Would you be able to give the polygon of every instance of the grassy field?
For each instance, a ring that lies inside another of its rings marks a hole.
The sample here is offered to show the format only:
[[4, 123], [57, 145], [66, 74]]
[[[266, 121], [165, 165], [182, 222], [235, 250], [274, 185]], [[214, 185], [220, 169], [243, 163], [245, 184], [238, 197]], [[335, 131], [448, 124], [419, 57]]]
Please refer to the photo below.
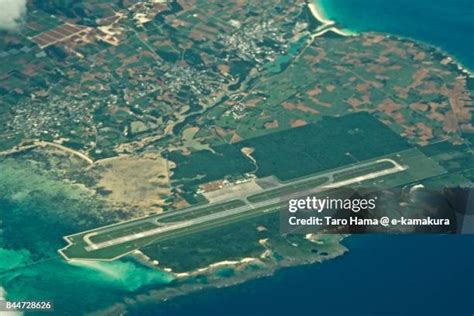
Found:
[[314, 188], [327, 182], [329, 178], [323, 176], [316, 179], [310, 180], [295, 184], [291, 185], [287, 185], [273, 190], [257, 194], [247, 197], [247, 200], [252, 203], [255, 203], [285, 195], [298, 192], [303, 190], [310, 189]]
[[[122, 256], [134, 250], [145, 246], [153, 242], [159, 242], [171, 239], [185, 236], [197, 233], [202, 231], [227, 225], [236, 222], [260, 216], [269, 212], [275, 212], [279, 210], [279, 207], [286, 207], [286, 204], [281, 205], [273, 204], [233, 215], [208, 222], [201, 223], [191, 226], [166, 232], [158, 235], [153, 235], [98, 249], [90, 251], [86, 250], [87, 244], [82, 238], [85, 234], [81, 234], [82, 237], [74, 236], [70, 240], [74, 243], [61, 251], [65, 256], [71, 259], [108, 260], [113, 260]], [[131, 227], [126, 227], [128, 232]]]
[[240, 200], [236, 200], [228, 202], [212, 206], [199, 208], [195, 211], [187, 212], [179, 212], [178, 214], [165, 218], [159, 219], [159, 223], [164, 223], [188, 220], [201, 216], [207, 215], [218, 212], [243, 206], [246, 204]]

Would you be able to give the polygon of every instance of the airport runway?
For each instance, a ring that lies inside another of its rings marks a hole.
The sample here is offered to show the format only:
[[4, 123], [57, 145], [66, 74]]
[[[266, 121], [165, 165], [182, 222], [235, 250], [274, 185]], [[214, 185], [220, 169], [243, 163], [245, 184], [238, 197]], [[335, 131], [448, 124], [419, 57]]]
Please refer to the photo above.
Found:
[[[274, 208], [278, 210], [278, 206], [284, 204], [286, 198], [289, 199], [295, 196], [295, 192], [285, 195], [255, 203], [250, 203], [246, 198], [242, 199], [245, 205], [198, 217], [193, 219], [174, 222], [160, 223], [160, 220], [168, 219], [208, 208], [214, 205], [206, 205], [198, 207], [194, 207], [181, 211], [172, 212], [161, 215], [156, 215], [133, 221], [96, 229], [82, 237], [87, 245], [85, 249], [89, 251], [97, 250], [151, 236], [163, 234], [201, 224], [222, 221], [241, 215], [242, 218], [246, 218], [245, 214], [254, 215], [253, 212], [267, 213]], [[261, 194], [285, 187], [317, 179], [321, 177], [325, 177], [329, 179], [327, 183], [316, 188], [301, 190], [305, 195], [321, 193], [328, 190], [342, 187], [405, 170], [406, 167], [400, 165], [395, 161], [391, 159], [380, 159], [375, 161], [367, 163], [359, 164], [321, 175], [298, 180], [287, 184], [259, 192]], [[95, 243], [91, 240], [92, 237], [107, 234], [142, 224], [145, 222], [149, 222], [158, 226], [155, 228], [111, 239], [106, 241]], [[393, 166], [386, 169], [339, 181], [333, 182], [333, 175], [349, 171], [377, 165], [382, 163], [389, 163]]]

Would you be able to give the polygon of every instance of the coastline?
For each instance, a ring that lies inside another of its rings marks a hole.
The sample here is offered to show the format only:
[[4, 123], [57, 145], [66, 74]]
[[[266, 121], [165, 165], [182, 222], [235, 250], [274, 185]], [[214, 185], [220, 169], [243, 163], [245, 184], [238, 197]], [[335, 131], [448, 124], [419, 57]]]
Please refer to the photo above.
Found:
[[[200, 269], [194, 270], [189, 269], [191, 272], [195, 271], [200, 272], [195, 275], [191, 275], [187, 272], [180, 273], [176, 273], [177, 278], [181, 280], [178, 282], [185, 281], [185, 283], [178, 283], [176, 289], [171, 289], [171, 285], [169, 291], [163, 294], [170, 293], [170, 297], [172, 297], [173, 293], [179, 293], [175, 296], [184, 296], [188, 294], [187, 289], [189, 289], [189, 293], [193, 293], [192, 289], [196, 288], [195, 292], [199, 292], [201, 288], [206, 290], [212, 287], [218, 288], [222, 287], [231, 286], [235, 284], [243, 283], [254, 278], [265, 277], [265, 273], [272, 274], [283, 267], [285, 267], [284, 263], [289, 265], [287, 266], [297, 267], [306, 264], [300, 258], [292, 260], [291, 257], [284, 260], [277, 263], [273, 261], [267, 262], [266, 265], [261, 268], [252, 269], [253, 267], [258, 266], [259, 262], [260, 262], [257, 255], [255, 258], [251, 257], [240, 260], [240, 256], [238, 259], [232, 260], [232, 258], [227, 261], [223, 261], [215, 263]], [[463, 68], [462, 64], [457, 62], [450, 54], [444, 51], [440, 47], [407, 37], [397, 36], [399, 35], [393, 35], [386, 33], [377, 33], [381, 35], [378, 37], [385, 37], [385, 41], [389, 41], [389, 38], [397, 39], [397, 40], [416, 43], [425, 46], [429, 49], [428, 56], [433, 57], [430, 61], [433, 65], [440, 63], [444, 66], [438, 70], [441, 72], [448, 71], [452, 73], [452, 77], [456, 77], [456, 80], [467, 75], [472, 78], [472, 74], [468, 69]], [[109, 279], [115, 279], [114, 283], [107, 283], [102, 281], [102, 276], [99, 278], [90, 281], [89, 284], [93, 285], [95, 284], [98, 289], [103, 291], [101, 296], [99, 293], [99, 297], [113, 291], [119, 292], [116, 288], [120, 289], [120, 303], [126, 295], [125, 303], [129, 297], [134, 303], [136, 301], [138, 305], [143, 303], [138, 299], [140, 294], [147, 295], [149, 291], [153, 291], [149, 287], [155, 287], [155, 284], [147, 285], [147, 283], [142, 283], [145, 284], [143, 288], [139, 288], [140, 292], [126, 292], [126, 294], [123, 294], [125, 290], [122, 288], [129, 288], [124, 285], [119, 283], [125, 283], [126, 278], [122, 277], [116, 274], [118, 269], [113, 268], [115, 274], [105, 275], [104, 273], [104, 280], [106, 276], [108, 280]], [[41, 280], [46, 273], [47, 275], [50, 270], [56, 272], [50, 274], [57, 274], [54, 280], [60, 280], [56, 283], [62, 286], [62, 278], [72, 279], [76, 284], [73, 283], [72, 289], [77, 285], [77, 288], [81, 290], [85, 289], [84, 292], [88, 292], [86, 287], [83, 286], [86, 283], [80, 284], [79, 283], [80, 276], [85, 277], [89, 275], [93, 274], [94, 271], [86, 271], [82, 274], [73, 274], [68, 270], [61, 270], [62, 265], [49, 265], [50, 268], [38, 269], [32, 270], [34, 272], [30, 272], [30, 267], [25, 274], [25, 276], [20, 275], [15, 277], [18, 281], [14, 280], [15, 283], [23, 280], [27, 281], [31, 281], [35, 273], [36, 274], [41, 277], [36, 278]], [[316, 27], [312, 28], [311, 33], [316, 33], [314, 38], [317, 37], [321, 37], [316, 40], [314, 47], [319, 49], [318, 45], [328, 42], [331, 44], [333, 44], [329, 42], [343, 41], [343, 40], [347, 41], [345, 47], [350, 47], [352, 44], [357, 43], [359, 44], [363, 38], [367, 33], [361, 32], [359, 36], [353, 37], [343, 38], [339, 36], [334, 36], [330, 31], [336, 32], [340, 30], [336, 26], [336, 22], [332, 21], [335, 23], [331, 24], [322, 25], [315, 23], [318, 26], [323, 26], [316, 31], [315, 32]], [[59, 291], [63, 290], [64, 294], [71, 289], [71, 285], [66, 289], [62, 289], [60, 286], [56, 289], [47, 287], [43, 288], [36, 285], [37, 284], [41, 285], [46, 283], [45, 280], [37, 283], [31, 282], [32, 283], [29, 287], [25, 286], [24, 289], [35, 288], [41, 289], [43, 291], [49, 290], [51, 294], [52, 293], [56, 293], [63, 294]], [[16, 294], [17, 290], [20, 287], [10, 285], [14, 282], [6, 281], [5, 285], [9, 290], [8, 294]], [[25, 192], [22, 191], [18, 194], [12, 195], [12, 198], [8, 197], [8, 202], [12, 201], [16, 202], [23, 196], [25, 196]], [[141, 278], [142, 273], [137, 273], [130, 269], [131, 274], [126, 274], [124, 275], [136, 277], [139, 279], [139, 282], [143, 282]], [[308, 13], [309, 8], [305, 8], [304, 16], [313, 23], [314, 19], [311, 16], [312, 13]], [[237, 270], [237, 275], [233, 275], [232, 277], [224, 276], [225, 272], [232, 269], [233, 270]], [[320, 11], [315, 5], [316, 14], [321, 18], [327, 20], [324, 16], [324, 12]], [[302, 58], [301, 59], [303, 62], [303, 67], [308, 65], [311, 66], [313, 61]], [[16, 207], [14, 203], [9, 203], [5, 210], [9, 211], [9, 210], [13, 209], [16, 211]], [[306, 31], [301, 33], [305, 35], [304, 43], [308, 42], [308, 38], [310, 33]], [[327, 57], [332, 57], [336, 51], [336, 50], [327, 49], [325, 50], [331, 54]], [[18, 217], [21, 218], [23, 212], [15, 212], [6, 213], [8, 217], [12, 213], [18, 213]], [[88, 303], [87, 297], [83, 297], [79, 294], [79, 299], [87, 303]], [[13, 240], [16, 240], [10, 236], [16, 237], [18, 235], [10, 235], [4, 234]], [[183, 256], [184, 261], [189, 260], [190, 256]], [[23, 241], [23, 234], [20, 234], [18, 240]], [[37, 201], [31, 200], [37, 202], [39, 206], [42, 202], [38, 197]], [[382, 51], [378, 50], [380, 51], [374, 53], [375, 58]], [[48, 191], [54, 192], [55, 187], [51, 187]], [[126, 258], [123, 260], [131, 261], [135, 258]], [[117, 263], [107, 263], [107, 265], [115, 266]], [[158, 288], [162, 292], [161, 285], [156, 285], [158, 291]], [[338, 58], [334, 58], [336, 62], [333, 64], [338, 64], [339, 62]], [[210, 278], [210, 284], [205, 283], [207, 280], [207, 278]], [[58, 231], [61, 231], [62, 226], [58, 225]], [[102, 290], [102, 289], [101, 286], [107, 286], [106, 290]], [[228, 308], [228, 310], [232, 310], [225, 304], [222, 304], [223, 306]], [[31, 238], [27, 235], [26, 235], [24, 240], [28, 241], [27, 238]], [[438, 250], [441, 258], [441, 253], [446, 251]], [[6, 225], [10, 225], [11, 222], [5, 221]], [[313, 78], [318, 79], [319, 73]], [[20, 157], [14, 157], [11, 159], [20, 159]], [[93, 286], [90, 286], [90, 292], [92, 292]], [[344, 53], [344, 47], [342, 47], [341, 52]], [[55, 240], [52, 240], [51, 244], [55, 244]], [[153, 263], [153, 267], [159, 263], [155, 260], [157, 264]], [[389, 251], [395, 252], [392, 247]], [[51, 279], [44, 279], [49, 281], [54, 279], [52, 277]], [[173, 273], [171, 269], [168, 269], [170, 273]], [[130, 257], [136, 255], [134, 252]], [[307, 281], [303, 276], [302, 280]], [[319, 62], [314, 62], [315, 66]], [[28, 187], [26, 192], [30, 192]], [[25, 204], [25, 209], [29, 206]], [[356, 247], [354, 253], [358, 251]], [[2, 288], [0, 283], [0, 293]], [[52, 231], [53, 226], [51, 226], [50, 229]], [[159, 255], [153, 258], [159, 258]], [[375, 292], [379, 294], [384, 292]], [[27, 246], [31, 249], [34, 247]], [[275, 270], [271, 271], [274, 266]], [[167, 300], [167, 298], [164, 298], [163, 301]], [[70, 209], [74, 211], [74, 207]], [[11, 223], [15, 224], [15, 220]], [[399, 254], [403, 254], [402, 250]], [[400, 256], [402, 260], [404, 256]], [[329, 265], [333, 265], [332, 261]], [[318, 264], [314, 264], [314, 266], [318, 266]], [[287, 74], [283, 74], [282, 77], [283, 77]], [[221, 244], [226, 245], [226, 242]], [[53, 282], [47, 282], [49, 283], [54, 284]], [[276, 298], [275, 302], [279, 301]], [[61, 170], [59, 167], [58, 169], [60, 172]], [[351, 253], [353, 250], [351, 246]], [[286, 67], [281, 71], [283, 72]], [[57, 197], [52, 195], [53, 198]], [[362, 52], [364, 49], [362, 46]], [[259, 84], [258, 80], [256, 84]], [[0, 161], [3, 159], [0, 157]], [[59, 235], [63, 237], [63, 234]], [[28, 242], [27, 245], [31, 245]], [[309, 261], [307, 264], [311, 264]], [[163, 269], [167, 272], [166, 270], [167, 268]], [[278, 277], [274, 278], [278, 280]], [[243, 297], [239, 298], [243, 300]], [[79, 306], [75, 307], [79, 309]], [[19, 210], [23, 210], [21, 209], [18, 207]], [[103, 271], [106, 272], [111, 272], [109, 271]], [[70, 229], [66, 227], [65, 229]], [[28, 233], [30, 231], [28, 228]], [[448, 253], [450, 251], [448, 248]], [[277, 292], [275, 289], [275, 294]], [[340, 261], [341, 259], [336, 260]], [[153, 302], [153, 299], [150, 300]], [[38, 157], [42, 157], [41, 155]], [[12, 208], [10, 204], [12, 204]], [[60, 247], [54, 248], [56, 249]], [[79, 269], [73, 268], [77, 270]], [[330, 32], [327, 34], [325, 33]], [[312, 43], [308, 44], [311, 45]], [[37, 226], [41, 227], [40, 225]], [[353, 270], [357, 271], [356, 269]], [[207, 273], [200, 273], [205, 272]], [[7, 286], [9, 285], [12, 287]], [[144, 303], [147, 304], [148, 302]]]
[[[432, 48], [449, 59], [449, 64], [455, 65], [457, 69], [472, 79], [474, 78], [474, 67], [467, 67], [454, 53], [450, 52], [439, 44], [434, 43], [408, 35], [405, 35], [393, 32], [371, 29], [363, 32], [344, 28], [345, 29], [338, 28], [336, 29], [343, 32], [337, 34], [345, 36], [353, 36], [362, 33], [378, 33], [390, 37], [402, 40], [409, 40], [427, 46], [428, 48]], [[308, 7], [314, 18], [316, 19], [326, 27], [332, 25], [337, 25], [344, 22], [333, 20], [328, 17], [327, 11], [321, 0], [307, 0]], [[327, 32], [321, 32], [316, 36], [320, 36]], [[322, 25], [321, 29], [325, 29]], [[335, 30], [331, 31], [338, 33]]]
[[[223, 314], [242, 315], [250, 314], [265, 315], [312, 314], [316, 307], [322, 314], [349, 315], [354, 313], [362, 315], [378, 315], [390, 305], [397, 294], [404, 303], [393, 307], [396, 315], [422, 315], [427, 314], [441, 316], [450, 314], [463, 315], [473, 309], [469, 296], [472, 291], [472, 278], [465, 275], [472, 265], [473, 256], [466, 256], [464, 249], [470, 249], [473, 239], [466, 236], [401, 236], [378, 234], [370, 236], [352, 236], [346, 245], [354, 251], [328, 264], [303, 266], [280, 270], [274, 278], [261, 278], [243, 285], [238, 285], [232, 289], [207, 289], [188, 298], [178, 298], [170, 303], [164, 303], [162, 308], [158, 303], [148, 305], [146, 301], [130, 309], [130, 315], [167, 315], [186, 316], [199, 310], [199, 314], [219, 316]], [[432, 276], [445, 273], [453, 273], [439, 283], [439, 279]], [[367, 296], [369, 292], [374, 294], [371, 304], [367, 304]], [[362, 283], [369, 291], [359, 291]], [[455, 266], [454, 271], [446, 270], [446, 266]], [[391, 272], [382, 275], [377, 272], [385, 270]], [[456, 299], [460, 300], [460, 304], [452, 304]], [[426, 301], [434, 302], [427, 306]], [[347, 304], [340, 304], [342, 299]], [[426, 265], [427, 261], [434, 264]], [[381, 256], [374, 256], [375, 252]]]
[[[273, 265], [267, 265], [264, 269], [256, 271], [250, 272], [246, 275], [239, 275], [234, 278], [226, 278], [217, 280], [213, 279], [209, 284], [185, 284], [179, 287], [167, 290], [152, 290], [145, 294], [141, 295], [137, 295], [134, 299], [130, 301], [130, 306], [141, 305], [154, 304], [160, 301], [165, 301], [199, 291], [203, 289], [216, 288], [223, 288], [243, 283], [249, 280], [260, 278], [273, 275], [277, 270], [287, 267], [294, 267], [314, 263], [317, 261], [307, 262], [298, 261], [294, 260], [279, 264]], [[456, 67], [461, 74], [472, 77], [471, 72], [466, 68], [451, 55], [438, 46], [412, 38], [387, 33], [375, 32], [363, 32], [361, 35], [365, 33], [374, 33], [382, 35], [388, 38], [394, 38], [401, 41], [409, 41], [426, 47], [430, 52], [430, 54], [439, 54], [439, 62], [443, 62], [448, 67]], [[213, 264], [206, 268], [197, 269], [198, 272], [214, 272], [213, 267], [218, 267], [239, 266], [240, 261], [226, 261]], [[177, 279], [183, 279], [198, 276], [191, 272], [176, 273]], [[332, 27], [326, 25], [319, 33], [323, 34], [329, 31]], [[247, 260], [254, 262], [255, 258], [247, 258]], [[321, 16], [318, 12], [318, 17], [321, 18]], [[127, 305], [120, 305], [125, 308]], [[327, 21], [323, 16], [323, 21]]]
[[393, 38], [400, 41], [410, 41], [417, 44], [424, 46], [429, 50], [431, 50], [436, 53], [443, 57], [442, 60], [446, 60], [446, 65], [451, 65], [455, 66], [458, 71], [459, 71], [461, 75], [465, 75], [467, 78], [474, 79], [474, 70], [470, 69], [466, 66], [458, 59], [448, 52], [442, 48], [433, 44], [412, 37], [395, 34], [372, 31], [363, 33], [368, 33], [379, 34], [384, 36], [388, 38]]
[[[157, 304], [204, 290], [225, 288], [241, 284], [251, 280], [259, 279], [272, 276], [278, 271], [282, 269], [289, 268], [313, 264], [317, 264], [337, 258], [346, 254], [350, 250], [341, 242], [349, 236], [347, 235], [339, 235], [335, 244], [331, 244], [331, 250], [326, 254], [304, 256], [300, 258], [284, 258], [278, 259], [273, 256], [266, 250], [258, 257], [246, 257], [239, 260], [228, 260], [213, 263], [205, 267], [198, 268], [195, 270], [184, 272], [173, 272], [172, 269], [154, 265], [156, 270], [156, 268], [169, 272], [175, 276], [174, 286], [156, 289], [151, 288], [140, 293], [129, 296], [125, 301], [116, 303], [96, 312], [91, 313], [91, 315], [103, 315], [111, 312], [118, 313], [125, 313], [131, 309], [143, 306]], [[234, 272], [229, 276], [222, 276], [218, 273], [223, 269], [228, 269]], [[315, 236], [309, 235], [305, 238], [317, 244]]]
[[313, 0], [307, 3], [308, 8], [312, 15], [321, 25], [316, 29], [316, 33], [312, 34], [311, 36], [313, 40], [318, 37], [321, 36], [330, 31], [342, 36], [353, 36], [358, 34], [352, 31], [339, 28], [336, 24], [336, 21], [330, 19], [325, 16], [322, 7]]
[[335, 24], [335, 21], [329, 19], [325, 16], [323, 12], [324, 12], [320, 4], [313, 0], [312, 2], [308, 2], [308, 7], [313, 16], [321, 23], [323, 24], [330, 25]]

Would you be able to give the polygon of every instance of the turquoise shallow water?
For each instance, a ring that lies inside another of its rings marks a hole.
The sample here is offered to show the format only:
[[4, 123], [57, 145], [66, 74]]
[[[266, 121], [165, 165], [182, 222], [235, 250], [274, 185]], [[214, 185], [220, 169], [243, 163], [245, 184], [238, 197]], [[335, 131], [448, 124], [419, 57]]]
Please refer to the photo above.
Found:
[[125, 297], [146, 286], [152, 286], [157, 287], [170, 282], [174, 279], [170, 275], [149, 269], [134, 262], [128, 261], [81, 263], [69, 264], [57, 257], [51, 259], [33, 260], [30, 253], [25, 250], [9, 250], [0, 248], [0, 283], [6, 291], [7, 298], [11, 300], [50, 300], [54, 302], [54, 309], [57, 315], [79, 315], [101, 309], [120, 301]]
[[[314, 315], [367, 315], [367, 305], [372, 315], [383, 315], [382, 311], [395, 311], [389, 315], [471, 315], [474, 311], [474, 236], [356, 236], [346, 241], [351, 253], [320, 265], [301, 266], [279, 271], [274, 277], [252, 281], [232, 288], [206, 291], [173, 300], [165, 304], [156, 304], [136, 307], [131, 313], [139, 315], [292, 315], [296, 313]], [[0, 195], [0, 213], [6, 233], [3, 237], [8, 247], [0, 249], [0, 282], [11, 299], [30, 298], [55, 299], [58, 313], [66, 315], [74, 315], [104, 307], [124, 297], [149, 287], [157, 287], [172, 281], [169, 275], [151, 270], [130, 261], [122, 261], [89, 265], [70, 265], [58, 258], [40, 261], [56, 253], [44, 253], [41, 249], [56, 249], [64, 244], [60, 237], [72, 231], [49, 219], [42, 221], [38, 214], [46, 212], [51, 205], [56, 205], [66, 197], [76, 200], [80, 198], [58, 184], [33, 175], [27, 170], [13, 172], [7, 178], [4, 166], [0, 166], [0, 190], [9, 203], [2, 203]], [[414, 38], [440, 47], [454, 56], [470, 69], [474, 69], [474, 0], [441, 1], [437, 0], [320, 0], [326, 15], [347, 28], [358, 31], [380, 31]], [[27, 248], [37, 251], [32, 254]], [[28, 196], [35, 199], [27, 201]]]
[[76, 231], [77, 225], [74, 218], [66, 213], [77, 214], [83, 210], [90, 212], [94, 206], [90, 196], [81, 188], [57, 180], [46, 172], [41, 172], [33, 166], [13, 160], [0, 160], [0, 293], [11, 300], [52, 300], [57, 315], [81, 315], [86, 312], [104, 308], [150, 286], [155, 288], [173, 281], [173, 275], [151, 269], [131, 260], [122, 260], [113, 262], [67, 263], [55, 251], [66, 244], [61, 237]]
[[437, 46], [451, 54], [465, 66], [474, 71], [474, 1], [470, 0], [359, 0], [314, 0], [322, 10], [325, 16], [336, 21], [342, 26], [355, 31], [372, 31], [385, 32], [412, 38]]

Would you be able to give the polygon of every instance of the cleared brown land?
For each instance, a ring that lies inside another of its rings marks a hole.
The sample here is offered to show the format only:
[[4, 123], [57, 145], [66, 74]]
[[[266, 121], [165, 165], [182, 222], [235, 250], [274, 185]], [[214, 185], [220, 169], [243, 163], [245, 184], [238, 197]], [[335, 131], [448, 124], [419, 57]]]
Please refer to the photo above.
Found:
[[83, 26], [74, 25], [68, 23], [61, 25], [32, 37], [32, 40], [40, 46], [40, 48], [45, 48], [49, 46], [67, 39], [75, 35], [88, 30], [88, 28]]
[[120, 157], [102, 160], [98, 162], [94, 168], [97, 175], [98, 181], [97, 187], [107, 192], [106, 198], [112, 203], [134, 208], [139, 208], [143, 211], [148, 212], [161, 211], [161, 207], [166, 203], [164, 201], [170, 193], [168, 166], [167, 161], [158, 155], [149, 154], [139, 157]]

